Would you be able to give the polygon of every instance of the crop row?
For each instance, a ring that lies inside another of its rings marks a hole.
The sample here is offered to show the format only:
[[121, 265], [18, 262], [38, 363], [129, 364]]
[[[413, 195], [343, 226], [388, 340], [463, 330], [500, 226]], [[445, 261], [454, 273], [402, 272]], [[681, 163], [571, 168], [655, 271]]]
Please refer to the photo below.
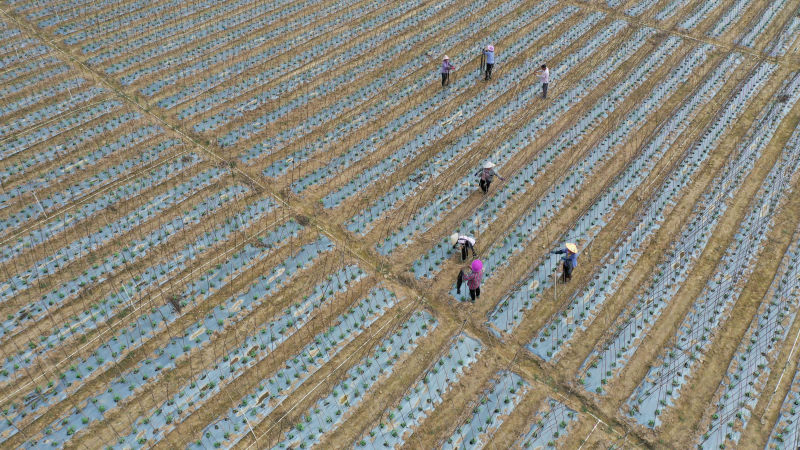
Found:
[[[281, 83], [284, 87], [279, 91], [286, 92], [299, 91], [299, 86], [313, 81], [330, 67], [345, 63], [377, 45], [395, 33], [400, 33], [413, 23], [418, 23], [416, 19], [409, 18], [381, 33], [378, 38], [368, 39], [360, 42], [345, 52], [334, 57], [332, 55], [338, 47], [359, 39], [361, 34], [367, 33], [379, 28], [399, 16], [419, 6], [419, 2], [410, 2], [401, 8], [391, 9], [369, 19], [363, 18], [358, 26], [341, 28], [340, 32], [302, 52], [297, 52], [287, 61], [272, 65], [268, 69], [201, 100], [202, 108], [190, 106], [180, 111], [177, 117], [183, 117], [210, 109], [220, 102], [241, 96], [246, 92], [274, 80], [283, 74], [292, 73], [292, 77]], [[221, 73], [215, 74], [158, 101], [160, 107], [170, 109], [205, 93], [229, 79], [230, 67]], [[261, 102], [270, 102], [278, 98], [272, 91], [263, 93], [255, 98], [239, 102], [234, 111], [228, 110], [230, 116], [220, 115], [214, 116], [194, 125], [194, 130], [198, 132], [212, 131], [234, 118], [240, 117], [239, 113], [248, 110], [257, 110]], [[380, 6], [376, 1], [348, 13], [346, 17], [337, 18], [330, 24], [337, 25], [348, 20], [355, 20], [362, 14], [366, 15]], [[230, 140], [244, 129], [266, 125], [262, 118], [248, 124], [239, 125], [235, 130], [225, 134], [218, 140], [221, 144]], [[233, 66], [236, 71], [247, 69], [252, 64], [249, 59]], [[267, 52], [285, 52], [287, 46], [278, 45], [270, 48]], [[306, 40], [315, 34], [311, 32], [298, 35], [294, 40]], [[361, 71], [359, 75], [350, 72], [351, 78], [358, 78], [367, 71]], [[300, 73], [293, 72], [298, 69], [308, 69]], [[317, 60], [324, 55], [330, 55], [324, 60]], [[423, 16], [430, 14], [430, 9]]]
[[[234, 2], [225, 3], [212, 11], [196, 14], [216, 4], [211, 1], [195, 2], [179, 10], [174, 10], [164, 14], [158, 15], [149, 20], [123, 30], [118, 30], [112, 34], [82, 45], [81, 50], [83, 54], [96, 53], [103, 49], [107, 50], [86, 59], [86, 63], [92, 65], [98, 65], [110, 59], [133, 53], [136, 49], [159, 42], [163, 42], [174, 35], [186, 32], [217, 17], [234, 11], [244, 6], [252, 5], [253, 0], [239, 0]], [[248, 8], [235, 16], [224, 19], [180, 38], [183, 43], [190, 43], [199, 36], [206, 36], [236, 25], [242, 21], [251, 20], [259, 14], [259, 8]], [[165, 28], [158, 28], [173, 21], [193, 15], [190, 19], [173, 24]], [[172, 42], [167, 46], [160, 46], [158, 50], [177, 48]], [[123, 42], [125, 45], [114, 45]], [[141, 36], [132, 40], [135, 36]], [[144, 62], [139, 58], [140, 63]]]
[[[165, 285], [170, 277], [184, 270], [190, 264], [217, 247], [238, 232], [243, 232], [263, 218], [277, 206], [270, 200], [258, 200], [249, 204], [240, 212], [226, 218], [224, 222], [205, 232], [176, 252], [144, 269], [133, 273], [126, 279], [120, 280], [120, 288], [111, 292], [79, 313], [74, 313], [70, 318], [54, 327], [45, 323], [46, 330], [40, 334], [40, 340], [16, 355], [7, 359], [0, 374], [0, 380], [6, 380], [9, 375], [32, 364], [32, 360], [43, 355], [68, 339], [84, 335], [110, 320], [123, 308], [130, 306], [138, 298], [142, 298], [155, 287]], [[168, 235], [196, 224], [207, 213], [197, 214], [198, 208], [172, 220], [168, 227], [159, 228], [152, 240], [159, 242], [168, 242]], [[106, 258], [103, 264], [110, 267], [112, 258]], [[120, 253], [131, 253], [131, 249], [125, 247]], [[46, 305], [51, 306], [52, 299]]]
[[[361, 127], [380, 118], [399, 103], [417, 94], [430, 85], [430, 77], [427, 72], [414, 77], [412, 81], [399, 89], [390, 93], [363, 112], [346, 121], [339, 121], [333, 129], [320, 138], [285, 157], [278, 159], [263, 171], [264, 176], [276, 178], [284, 174], [293, 167], [306, 161], [316, 154], [328, 149]], [[376, 140], [387, 142], [392, 138], [421, 120], [424, 116], [437, 110], [455, 93], [461, 93], [470, 85], [455, 79], [447, 92], [436, 93], [399, 117], [392, 120], [375, 132], [347, 150], [344, 154], [333, 159], [327, 166], [345, 167], [361, 160], [364, 156], [377, 150]], [[508, 0], [477, 18], [465, 26], [458, 32], [448, 36], [444, 40], [423, 49], [404, 66], [407, 71], [429, 62], [428, 54], [437, 55], [454, 45], [469, 38], [483, 28], [490, 25], [520, 5], [523, 0]], [[255, 160], [272, 154], [278, 151], [268, 140], [253, 146], [240, 154], [240, 160], [251, 165]], [[541, 15], [557, 4], [554, 0], [546, 0], [533, 8], [526, 14]], [[464, 50], [451, 58], [454, 63], [460, 65], [475, 56], [472, 50]], [[335, 173], [323, 167], [320, 174], [315, 171], [310, 177], [318, 181], [322, 178], [319, 175]], [[513, 28], [504, 28], [502, 34], [494, 34], [495, 42], [513, 31]], [[302, 181], [294, 190], [301, 192], [314, 183]], [[523, 22], [519, 22], [516, 26], [522, 26]], [[482, 1], [475, 4], [482, 5]]]
[[[413, 236], [428, 229], [446, 213], [452, 210], [474, 191], [474, 175], [470, 173], [456, 180], [449, 188], [441, 190], [434, 200], [420, 207], [405, 225], [393, 232], [377, 245], [378, 252], [385, 255], [400, 246], [404, 246], [411, 242]], [[568, 91], [551, 104], [546, 111], [520, 127], [513, 137], [501, 143], [496, 151], [487, 158], [496, 163], [499, 169], [527, 145], [524, 144], [563, 114], [584, 97]], [[644, 44], [646, 38], [651, 32], [645, 29], [631, 37], [617, 52], [602, 63], [582, 82], [577, 83], [578, 87], [573, 89], [586, 95], [590, 92], [587, 86], [596, 86]]]
[[364, 358], [347, 372], [346, 377], [334, 387], [327, 396], [319, 400], [285, 436], [284, 440], [277, 444], [275, 448], [293, 448], [318, 445], [325, 435], [338, 428], [348, 417], [348, 413], [358, 407], [373, 390], [376, 385], [390, 376], [395, 369], [418, 345], [420, 340], [432, 331], [438, 324], [434, 317], [423, 311], [417, 311], [390, 336], [380, 343], [372, 356]]
[[[25, 291], [36, 281], [57, 272], [65, 265], [84, 256], [89, 252], [97, 249], [119, 236], [152, 219], [171, 206], [179, 204], [193, 195], [199, 190], [213, 183], [228, 172], [218, 168], [211, 168], [202, 172], [185, 182], [177, 185], [165, 192], [152, 198], [126, 215], [106, 224], [95, 231], [72, 241], [60, 248], [53, 250], [49, 256], [36, 261], [32, 266], [4, 281], [0, 288], [0, 303]], [[49, 234], [42, 232], [29, 234], [34, 244], [48, 238]], [[76, 289], [78, 282], [73, 285], [65, 286], [55, 295], [63, 297], [70, 291]], [[126, 190], [113, 194], [114, 199], [119, 195], [131, 195]], [[53, 222], [57, 228], [61, 228], [65, 221]], [[48, 229], [47, 233], [54, 233], [57, 229]], [[165, 165], [164, 170], [169, 169], [171, 165]], [[15, 248], [15, 253], [21, 250]]]
[[794, 13], [791, 17], [789, 21], [777, 36], [769, 51], [769, 56], [776, 57], [784, 56], [788, 51], [797, 38], [798, 34], [798, 30], [800, 30], [800, 15]]
[[[133, 368], [109, 383], [109, 388], [103, 389], [101, 394], [85, 402], [82, 410], [74, 411], [54, 422], [38, 437], [44, 444], [63, 445], [77, 431], [94, 421], [104, 420], [104, 413], [112, 413], [122, 402], [136, 394], [140, 387], [153, 383], [173, 369], [182, 358], [212, 343], [212, 338], [224, 329], [236, 324], [264, 299], [264, 285], [269, 286], [264, 276], [261, 282], [239, 296], [232, 297], [204, 318], [185, 329], [182, 337], [170, 339], [167, 345], [157, 350], [155, 358], [142, 360]], [[196, 390], [188, 385], [183, 387], [183, 391], [193, 393], [176, 407], [173, 400], [166, 405], [168, 413], [177, 412], [181, 406], [190, 409], [194, 406], [187, 403], [204, 403], [206, 395], [214, 392], [214, 388], [232, 380], [255, 361], [235, 356], [231, 361], [230, 356], [224, 361], [220, 361], [207, 371], [198, 375], [194, 381], [213, 378]], [[295, 258], [288, 258], [287, 263], [299, 262], [301, 266], [308, 264], [317, 256], [316, 242], [302, 249]], [[155, 419], [152, 427], [149, 423], [141, 424], [144, 429], [150, 428], [152, 438], [160, 439], [161, 435], [152, 436], [161, 415], [160, 411], [149, 416]], [[279, 278], [285, 273], [284, 279], [272, 280], [275, 286], [279, 289], [289, 274], [281, 271], [273, 273], [271, 278]], [[235, 355], [255, 344], [251, 341], [245, 341], [245, 347], [235, 349], [231, 353]], [[262, 332], [257, 339], [263, 343], [267, 338]], [[250, 301], [241, 306], [243, 297]], [[171, 422], [161, 426], [172, 426]], [[257, 356], [267, 356], [267, 352]]]
[[[238, 100], [244, 91], [259, 88], [262, 84], [270, 81], [278, 74], [287, 71], [281, 66], [257, 75], [202, 100], [204, 110], [212, 109], [217, 102], [237, 97], [237, 102], [193, 125], [193, 129], [200, 133], [213, 131], [242, 117], [250, 111], [263, 111], [265, 103], [270, 105], [267, 112], [244, 124], [238, 124], [232, 132], [243, 139], [260, 132], [267, 126], [297, 109], [346, 87], [378, 70], [396, 57], [413, 50], [416, 45], [438, 34], [471, 11], [475, 11], [484, 6], [482, 2], [473, 3], [470, 8], [456, 10], [452, 16], [423, 29], [420, 25], [449, 7], [453, 0], [448, 0], [430, 6], [354, 46], [327, 63], [317, 64], [270, 89], [264, 91], [255, 96]], [[371, 81], [351, 94], [328, 105], [316, 114], [328, 121], [362, 103], [380, 91], [379, 87], [385, 88], [408, 75], [411, 70], [408, 63], [400, 68], [376, 77], [370, 77]], [[298, 92], [301, 85], [312, 82], [332, 66], [336, 67], [351, 64], [353, 60], [361, 57], [383, 43], [404, 33], [410, 29], [418, 30], [370, 59], [370, 65], [355, 73], [348, 71], [324, 81], [312, 89], [308, 89], [273, 108], [275, 101], [290, 92]], [[178, 117], [182, 119], [200, 112], [198, 108], [191, 106], [179, 112]]]
[[[736, 0], [725, 12], [716, 23], [713, 28], [706, 33], [709, 36], [718, 38], [730, 29], [730, 27], [736, 23], [753, 0]], [[721, 4], [720, 0], [711, 0], [716, 4]]]
[[[282, 26], [270, 29], [266, 34], [252, 35], [253, 29], [246, 29], [241, 32], [249, 38], [238, 44], [183, 68], [171, 71], [164, 77], [150, 83], [138, 90], [141, 94], [151, 97], [161, 92], [169, 86], [176, 85], [179, 81], [194, 75], [206, 73], [214, 66], [255, 50], [265, 43], [271, 43], [276, 38], [298, 26], [311, 24], [339, 10], [345, 10], [344, 14], [340, 16], [333, 15], [331, 19], [318, 25], [313, 29], [296, 37], [296, 41], [304, 42], [342, 24], [361, 17], [379, 8], [385, 4], [373, 0], [352, 9], [360, 0], [339, 0], [324, 8], [299, 18]], [[169, 101], [177, 101], [194, 93], [198, 86], [209, 88], [217, 85], [238, 75], [251, 68], [269, 61], [294, 46], [284, 43], [267, 48], [234, 64], [226, 65], [225, 70], [215, 73], [169, 97]], [[400, 16], [419, 6], [420, 1], [415, 0], [387, 10], [376, 16], [364, 21], [358, 26], [345, 29], [342, 34], [319, 43], [296, 57], [306, 64], [315, 58], [346, 42], [348, 37], [352, 38], [364, 31]], [[205, 56], [210, 49], [199, 48], [189, 53], [184, 53], [187, 62], [194, 60], [196, 56]], [[130, 76], [121, 77], [122, 84], [131, 84], [137, 77]], [[215, 37], [206, 45], [212, 47], [218, 46], [215, 41], [223, 37]], [[152, 67], [161, 69], [170, 68], [170, 64], [165, 67], [161, 65]], [[133, 73], [137, 75], [146, 72], [143, 68]], [[255, 28], [255, 24], [250, 24], [249, 28]], [[277, 11], [278, 16], [285, 11]]]
[[107, 90], [98, 86], [92, 86], [85, 90], [76, 93], [72, 95], [67, 99], [57, 103], [50, 104], [39, 109], [31, 112], [0, 125], [0, 137], [12, 136], [39, 123], [48, 121], [85, 103], [107, 92]]
[[[246, 434], [245, 430], [258, 425], [299, 387], [346, 346], [361, 334], [373, 323], [379, 319], [399, 301], [394, 293], [382, 287], [372, 290], [354, 306], [332, 321], [333, 325], [327, 330], [313, 337], [310, 343], [294, 356], [286, 360], [282, 369], [259, 384], [256, 389], [242, 397], [239, 403], [207, 426], [203, 431], [198, 443], [205, 448], [217, 447], [221, 444], [229, 447], [240, 441]], [[240, 427], [239, 432], [233, 427]]]
[[[567, 170], [568, 175], [560, 182], [521, 219], [499, 246], [492, 248], [484, 258], [487, 265], [484, 278], [488, 279], [496, 270], [507, 264], [512, 257], [523, 249], [527, 241], [531, 239], [544, 223], [546, 218], [555, 214], [569, 197], [571, 191], [578, 191], [603, 161], [613, 157], [616, 148], [638, 127], [644, 124], [649, 114], [672, 93], [690, 70], [704, 59], [705, 51], [698, 51], [686, 58], [667, 80], [655, 88], [647, 99], [624, 119], [622, 125], [608, 135], [582, 159]], [[568, 150], [571, 146], [579, 143], [633, 93], [636, 89], [653, 75], [652, 70], [677, 49], [681, 42], [679, 38], [668, 38], [613, 89], [603, 97], [570, 128], [565, 131], [540, 153], [540, 158], [552, 158]], [[569, 232], [570, 240], [582, 235], [585, 241], [591, 239], [590, 230], [599, 228], [601, 224], [599, 219], [610, 212], [611, 202], [601, 200], [585, 217], [577, 221], [577, 226]], [[546, 170], [551, 161], [536, 161], [540, 171]], [[542, 274], [544, 278], [536, 276], [542, 289], [546, 286], [546, 275]], [[542, 263], [541, 269], [549, 265]], [[510, 327], [515, 326], [512, 319]], [[509, 331], [507, 323], [505, 332]]]
[[[31, 221], [39, 219], [41, 215], [72, 202], [78, 201], [88, 194], [116, 181], [125, 178], [128, 173], [157, 160], [165, 153], [181, 144], [178, 139], [169, 139], [145, 148], [137, 155], [88, 177], [83, 178], [63, 190], [37, 196], [20, 210], [9, 213], [8, 219], [0, 221], [0, 230], [5, 231], [19, 227]], [[17, 196], [25, 192], [33, 192], [36, 187], [48, 188], [55, 179], [67, 176], [112, 154], [141, 144], [148, 140], [160, 135], [162, 130], [157, 126], [142, 127], [133, 133], [122, 135], [116, 140], [105, 144], [96, 150], [84, 156], [79, 157], [76, 162], [61, 166], [48, 172], [37, 179], [28, 181], [25, 185], [18, 186], [10, 195]], [[33, 244], [30, 242], [18, 243], [28, 247]], [[83, 218], [92, 213], [84, 209]], [[8, 258], [9, 254], [4, 254], [2, 258]], [[180, 170], [186, 167], [179, 167], [175, 170]]]
[[465, 424], [459, 426], [452, 436], [445, 441], [441, 448], [446, 450], [484, 447], [503, 422], [505, 417], [511, 413], [526, 394], [530, 385], [514, 372], [502, 371], [490, 382], [491, 385], [472, 409], [472, 415]]
[[557, 446], [558, 440], [566, 434], [570, 424], [578, 420], [578, 414], [562, 403], [549, 398], [546, 401], [547, 407], [537, 413], [528, 431], [522, 435], [517, 444], [521, 448], [525, 449], [532, 448], [536, 449], [543, 448], [553, 448]]
[[[435, 136], [443, 136], [481, 111], [498, 97], [516, 86], [518, 80], [530, 75], [539, 66], [538, 61], [549, 60], [585, 33], [602, 18], [602, 14], [593, 14], [588, 17], [557, 38], [555, 43], [544, 48], [515, 68], [502, 70], [500, 77], [477, 95], [463, 104], [454, 114], [455, 118], [429, 128], [394, 153], [386, 157], [376, 165], [357, 175], [342, 188], [326, 196], [322, 201], [326, 208], [337, 206], [341, 201], [356, 194], [379, 179], [391, 176], [405, 162], [415, 157], [434, 140]], [[365, 235], [380, 217], [398, 206], [400, 200], [407, 197], [446, 170], [453, 164], [461, 160], [486, 137], [491, 135], [514, 115], [526, 110], [537, 97], [539, 89], [535, 83], [498, 107], [481, 127], [465, 135], [427, 160], [425, 165], [408, 176], [406, 180], [378, 199], [372, 205], [349, 220], [347, 226], [350, 231]], [[618, 23], [607, 32], [601, 34], [584, 48], [601, 45], [614, 36], [625, 25]], [[552, 17], [552, 22], [561, 21], [572, 13], [565, 9]], [[531, 31], [528, 36], [542, 35], [550, 25], [544, 24]], [[558, 74], [559, 78], [573, 67], [566, 63]]]
[[[583, 364], [579, 379], [586, 389], [604, 393], [603, 386], [626, 366], [641, 340], [656, 322], [660, 314], [684, 282], [688, 273], [702, 252], [728, 203], [719, 200], [725, 195], [735, 193], [743, 180], [743, 175], [734, 171], [726, 171], [715, 178], [709, 191], [719, 195], [717, 202], [710, 198], [698, 205], [699, 211], [705, 210], [705, 204], [710, 208], [709, 215], [699, 214], [685, 226], [667, 254], [666, 260], [659, 264], [647, 286], [626, 311], [622, 313], [610, 337], [603, 339]], [[775, 65], [766, 63], [759, 65], [744, 84], [745, 88], [736, 95], [708, 128], [701, 139], [693, 146], [690, 154], [696, 162], [687, 167], [678, 168], [687, 171], [681, 177], [684, 184], [717, 145], [725, 130], [731, 126], [732, 120], [740, 114], [759, 87], [763, 85], [776, 69]], [[742, 161], [742, 167], [746, 167], [749, 153], [746, 148], [742, 158], [734, 158], [730, 164]], [[671, 194], [676, 191], [662, 189], [661, 193]], [[740, 181], [731, 184], [730, 176]], [[752, 150], [760, 151], [761, 147]]]
[[[150, 446], [160, 441], [172, 429], [194, 411], [204, 406], [207, 400], [239, 377], [258, 362], [274, 355], [276, 348], [301, 329], [318, 314], [318, 310], [366, 275], [359, 267], [353, 265], [344, 267], [315, 286], [310, 295], [304, 296], [302, 301], [293, 303], [283, 314], [267, 323], [252, 326], [258, 331], [245, 337], [242, 342], [226, 354], [210, 364], [208, 368], [193, 375], [193, 379], [179, 388], [177, 393], [155, 408], [136, 419], [129, 434], [118, 442], [124, 446], [142, 445], [145, 439]], [[267, 299], [267, 294], [279, 290], [283, 280], [270, 277], [254, 284], [246, 291], [229, 299], [224, 307], [218, 309], [232, 317], [234, 312], [239, 316], [262, 303], [254, 299]], [[217, 327], [212, 322], [221, 320], [210, 317], [205, 322], [206, 333], [217, 331]], [[235, 324], [236, 320], [228, 319], [228, 326]]]
[[[379, 144], [382, 140], [390, 138], [436, 110], [446, 105], [445, 99], [453, 97], [466, 91], [477, 83], [477, 79], [472, 77], [464, 77], [456, 80], [449, 86], [392, 121], [388, 125], [349, 149], [343, 154], [334, 158], [326, 165], [302, 177], [293, 183], [292, 190], [298, 194], [322, 181], [327, 177], [346, 167], [362, 160], [370, 154], [381, 148]], [[489, 37], [494, 43], [514, 32], [520, 27], [534, 20], [539, 16], [546, 13], [548, 8], [542, 7], [529, 10], [503, 26]], [[399, 150], [400, 154], [422, 150], [430, 141], [429, 131], [433, 128], [428, 128], [405, 147]], [[455, 116], [453, 120], [442, 124], [434, 125], [433, 129], [440, 129], [444, 126], [445, 130], [454, 128], [451, 122], [459, 124], [478, 111], [478, 106], [485, 106], [474, 101], [467, 102], [466, 117]], [[509, 47], [504, 57], [512, 58], [533, 43], [530, 32]], [[566, 7], [566, 11], [559, 11], [560, 17], [566, 17], [577, 11], [575, 7]], [[460, 63], [459, 59], [471, 59], [474, 55], [465, 51], [454, 60], [456, 64]], [[428, 76], [422, 76], [414, 83], [421, 87], [429, 84]], [[498, 94], [496, 90], [490, 89], [485, 95]], [[550, 29], [552, 25], [540, 25], [541, 28]], [[391, 133], [383, 132], [391, 126]], [[522, 41], [526, 45], [517, 45]]]
[[[274, 10], [276, 6], [284, 6], [288, 1], [280, 0], [275, 2], [250, 9], [249, 17], [233, 18], [226, 21], [217, 22], [205, 28], [209, 31], [199, 30], [193, 33], [181, 36], [178, 40], [164, 41], [159, 46], [138, 52], [133, 52], [123, 60], [105, 67], [104, 72], [109, 75], [121, 74], [135, 67], [136, 70], [120, 77], [120, 82], [124, 85], [132, 85], [140, 78], [147, 77], [174, 66], [180, 66], [239, 39], [256, 30], [269, 25], [298, 11], [311, 3], [295, 3], [293, 7], [282, 10], [265, 17], [259, 17], [264, 14]], [[207, 36], [214, 36], [213, 40], [200, 45], [196, 44], [193, 49], [180, 55], [161, 60], [152, 65], [146, 66], [147, 61], [180, 48], [186, 45], [190, 45]], [[235, 27], [239, 22], [246, 23], [252, 19], [258, 19], [249, 23], [245, 28], [233, 29], [223, 34], [219, 32], [226, 31], [230, 26]], [[93, 59], [89, 57], [88, 62], [93, 63]], [[264, 42], [259, 38], [258, 43]]]
[[80, 127], [92, 120], [112, 112], [123, 105], [119, 100], [106, 100], [95, 104], [93, 104], [76, 114], [34, 129], [27, 134], [17, 134], [4, 141], [0, 142], [0, 160], [5, 160], [26, 150], [38, 144], [54, 138], [66, 132]]
[[[797, 263], [798, 255], [796, 238], [786, 253], [768, 292], [751, 321], [730, 363], [725, 376], [716, 393], [717, 403], [706, 431], [697, 444], [717, 449], [720, 445], [737, 445], [741, 434], [737, 429], [745, 429], [773, 368], [782, 343], [788, 338], [787, 332], [792, 328], [797, 313], [798, 283]], [[782, 184], [790, 180], [791, 171], [796, 168], [797, 147], [800, 143], [800, 132], [795, 131], [785, 150], [793, 148], [791, 156], [784, 151], [783, 161], [774, 167], [768, 177], [780, 192], [784, 190]], [[774, 212], [768, 209], [764, 212], [768, 214]]]
[[688, 4], [691, 0], [671, 0], [654, 16], [656, 20], [660, 21], [664, 21], [669, 19], [676, 14], [678, 10]]
[[[605, 301], [611, 297], [634, 265], [637, 258], [632, 252], [643, 247], [647, 236], [657, 229], [659, 221], [650, 219], [658, 216], [668, 202], [668, 198], [661, 198], [657, 201], [645, 203], [632, 232], [622, 237], [616, 247], [601, 259], [602, 263], [593, 275], [588, 285], [574, 294], [566, 305], [543, 326], [528, 347], [534, 354], [547, 361], [557, 357], [569, 343], [578, 331], [586, 329], [600, 311]], [[713, 70], [705, 81], [656, 133], [641, 152], [615, 180], [615, 184], [606, 191], [606, 196], [617, 196], [616, 202], [621, 202], [630, 197], [631, 191], [642, 184], [666, 153], [695, 118], [702, 107], [718, 94], [724, 83], [738, 66], [738, 56], [732, 54]], [[675, 195], [677, 189], [661, 189], [659, 195]], [[686, 173], [681, 172], [674, 180], [686, 179]]]
[[738, 43], [750, 48], [754, 48], [758, 37], [769, 27], [772, 22], [787, 4], [787, 0], [778, 0], [770, 2], [766, 9], [760, 12], [759, 19], [755, 24], [748, 27], [749, 29], [745, 35], [739, 39]]
[[[63, 138], [61, 143], [48, 146], [47, 148], [21, 155], [16, 162], [11, 162], [0, 170], [0, 178], [6, 183], [10, 184], [10, 179], [21, 178], [40, 166], [60, 158], [66, 157], [71, 153], [83, 149], [90, 141], [107, 133], [111, 134], [123, 126], [141, 118], [139, 112], [120, 112], [119, 115], [115, 115], [88, 128], [81, 128], [78, 134]], [[18, 185], [4, 193], [0, 194], [0, 208], [6, 208], [9, 200], [27, 191], [43, 188], [44, 184], [37, 184], [33, 181], [28, 181], [22, 186]], [[71, 164], [76, 165], [80, 163], [80, 158], [77, 161], [69, 161], [64, 166]]]
[[[787, 180], [791, 179], [798, 167], [800, 149], [793, 143], [776, 163], [772, 173], [763, 182], [746, 216], [741, 222], [737, 232], [701, 295], [695, 301], [668, 345], [664, 347], [658, 358], [628, 403], [637, 412], [633, 415], [640, 424], [657, 425], [659, 412], [673, 405], [693, 371], [704, 359], [722, 326], [728, 319], [731, 311], [754, 267], [768, 233], [772, 228], [777, 207], [786, 194]], [[752, 168], [762, 151], [771, 140], [781, 122], [800, 97], [800, 77], [796, 77], [782, 91], [789, 97], [787, 101], [772, 109], [755, 123], [754, 135], [746, 143], [732, 166], [726, 168], [720, 184], [721, 189], [711, 191], [706, 198], [710, 205], [698, 212], [702, 218], [711, 222], [724, 211], [721, 199], [732, 195]], [[669, 301], [669, 296], [661, 295], [662, 301]]]
[[797, 448], [800, 443], [800, 422], [797, 416], [800, 409], [800, 371], [796, 371], [788, 392], [781, 407], [780, 413], [769, 438], [766, 448], [773, 449], [790, 449]]
[[[85, 362], [71, 365], [76, 370], [59, 374], [63, 381], [56, 386], [61, 387], [60, 401], [67, 395], [67, 388], [78, 380], [85, 379], [110, 361], [114, 361], [140, 347], [179, 319], [186, 316], [256, 264], [274, 252], [277, 244], [286, 244], [289, 237], [296, 235], [300, 228], [295, 222], [289, 222], [259, 239], [259, 245], [248, 244], [226, 261], [207, 271], [194, 281], [190, 282], [183, 291], [173, 295], [163, 306], [155, 307], [130, 322], [130, 327], [117, 332]], [[158, 377], [194, 351], [209, 344], [214, 333], [230, 324], [234, 324], [250, 311], [246, 307], [226, 318], [212, 315], [190, 325], [181, 337], [172, 337], [167, 345], [156, 350], [156, 360], [147, 358], [137, 362], [109, 384], [126, 389], [114, 395], [114, 404], [134, 394], [138, 386], [143, 386], [150, 380]], [[280, 285], [300, 269], [312, 263], [319, 255], [328, 252], [333, 245], [324, 237], [302, 247], [293, 258], [289, 258], [272, 269], [270, 276], [262, 275], [262, 280], [277, 279], [276, 286]], [[67, 440], [72, 436], [69, 425], [76, 427], [79, 421], [83, 424], [81, 416], [72, 412], [46, 427], [39, 439], [50, 440]], [[218, 307], [221, 315], [227, 306], [236, 312], [235, 300], [229, 299], [224, 306]], [[255, 308], [258, 299], [251, 298]], [[97, 415], [93, 420], [101, 419]]]
[[625, 10], [625, 14], [629, 16], [636, 17], [641, 15], [648, 10], [659, 1], [657, 0], [642, 0]]
[[397, 404], [385, 410], [381, 415], [379, 424], [360, 439], [358, 446], [363, 447], [368, 445], [372, 448], [389, 447], [397, 448], [405, 443], [429, 414], [444, 401], [444, 397], [462, 377], [467, 369], [475, 363], [483, 347], [480, 341], [465, 334], [461, 333], [453, 338], [445, 355], [433, 363], [413, 386], [409, 388]]

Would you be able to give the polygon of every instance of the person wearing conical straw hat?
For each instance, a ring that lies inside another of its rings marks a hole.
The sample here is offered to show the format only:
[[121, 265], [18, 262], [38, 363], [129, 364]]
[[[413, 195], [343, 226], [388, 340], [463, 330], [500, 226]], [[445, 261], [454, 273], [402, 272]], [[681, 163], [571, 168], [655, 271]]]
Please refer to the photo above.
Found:
[[460, 294], [460, 290], [463, 283], [466, 282], [470, 295], [470, 299], [472, 303], [475, 303], [475, 299], [480, 297], [480, 285], [483, 274], [483, 265], [481, 260], [475, 258], [472, 262], [469, 268], [469, 272], [465, 274], [465, 269], [462, 269], [459, 273], [457, 280], [456, 287], [457, 294]]
[[461, 248], [461, 260], [465, 261], [469, 250], [471, 250], [473, 257], [476, 257], [476, 253], [474, 247], [476, 241], [473, 237], [462, 235], [456, 232], [450, 236], [450, 241], [454, 249], [460, 246]]
[[495, 63], [495, 50], [493, 45], [488, 45], [484, 51], [485, 56], [486, 60], [485, 81], [491, 80], [492, 74], [492, 70]]
[[565, 254], [561, 259], [563, 263], [562, 283], [566, 283], [571, 280], [572, 271], [577, 265], [577, 255], [578, 249], [576, 244], [572, 243], [566, 243], [565, 248], [552, 251], [551, 254]]
[[440, 72], [442, 80], [442, 87], [445, 87], [449, 85], [449, 76], [451, 71], [455, 70], [455, 66], [453, 66], [450, 62], [449, 56], [444, 55]]
[[495, 176], [505, 181], [505, 179], [501, 176], [494, 170], [495, 164], [488, 160], [479, 171], [475, 175], [480, 177], [479, 185], [483, 193], [486, 194], [492, 181]]

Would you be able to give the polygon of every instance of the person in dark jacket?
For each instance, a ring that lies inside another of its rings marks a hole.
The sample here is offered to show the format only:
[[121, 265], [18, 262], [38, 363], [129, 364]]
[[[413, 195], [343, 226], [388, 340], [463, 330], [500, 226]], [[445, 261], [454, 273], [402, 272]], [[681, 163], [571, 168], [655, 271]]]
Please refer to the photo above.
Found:
[[485, 76], [485, 81], [491, 80], [492, 76], [492, 71], [495, 63], [495, 59], [494, 46], [489, 44], [484, 51], [486, 63]]
[[505, 179], [501, 176], [494, 170], [495, 164], [489, 161], [488, 161], [482, 166], [484, 167], [474, 174], [480, 178], [479, 185], [483, 193], [486, 194], [492, 181], [495, 176], [505, 181]]
[[456, 286], [457, 293], [460, 294], [461, 285], [466, 282], [469, 290], [471, 302], [475, 304], [475, 299], [480, 297], [480, 285], [483, 274], [483, 265], [480, 260], [476, 259], [471, 264], [469, 273], [465, 273], [463, 268], [459, 273]]
[[442, 66], [440, 71], [442, 80], [442, 87], [449, 86], [449, 76], [451, 71], [455, 70], [455, 66], [453, 66], [450, 62], [449, 58], [446, 54], [443, 58]]
[[476, 241], [473, 237], [462, 235], [458, 233], [453, 233], [450, 237], [450, 241], [454, 249], [460, 246], [461, 250], [461, 259], [462, 261], [466, 260], [469, 250], [472, 250], [473, 259], [476, 255], [474, 247]]
[[565, 254], [561, 259], [563, 263], [562, 283], [566, 283], [571, 280], [573, 270], [577, 265], [577, 246], [573, 243], [566, 243], [564, 249], [555, 250], [550, 253], [555, 254]]

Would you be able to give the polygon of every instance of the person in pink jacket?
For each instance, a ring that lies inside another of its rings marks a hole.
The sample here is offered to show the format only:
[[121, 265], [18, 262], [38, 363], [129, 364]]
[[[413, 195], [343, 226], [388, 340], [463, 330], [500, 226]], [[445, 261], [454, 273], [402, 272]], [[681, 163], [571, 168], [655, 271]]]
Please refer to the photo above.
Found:
[[460, 294], [461, 285], [466, 282], [470, 295], [471, 302], [475, 303], [476, 298], [480, 298], [480, 286], [483, 274], [483, 265], [481, 260], [477, 259], [470, 264], [470, 273], [464, 273], [463, 268], [459, 273], [456, 286], [457, 293]]

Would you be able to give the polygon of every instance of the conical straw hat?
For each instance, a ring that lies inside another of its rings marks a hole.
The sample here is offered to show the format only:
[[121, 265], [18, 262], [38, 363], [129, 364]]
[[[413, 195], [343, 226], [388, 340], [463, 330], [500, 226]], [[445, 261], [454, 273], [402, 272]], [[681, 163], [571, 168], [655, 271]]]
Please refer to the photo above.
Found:
[[457, 243], [459, 235], [458, 233], [452, 233], [454, 234], [450, 235], [450, 239], [451, 245], [455, 245]]

